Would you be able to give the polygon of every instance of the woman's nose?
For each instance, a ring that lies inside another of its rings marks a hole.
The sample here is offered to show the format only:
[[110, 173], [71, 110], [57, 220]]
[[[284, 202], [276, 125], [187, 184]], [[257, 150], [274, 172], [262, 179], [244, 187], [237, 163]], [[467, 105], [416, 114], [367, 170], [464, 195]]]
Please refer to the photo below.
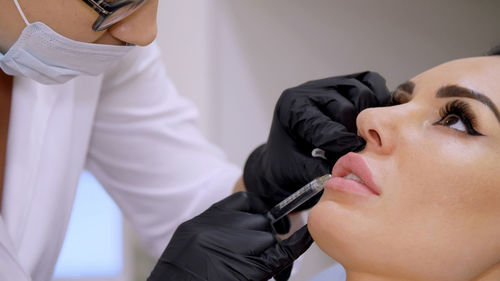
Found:
[[374, 151], [381, 154], [390, 154], [395, 149], [398, 136], [398, 114], [395, 112], [394, 107], [380, 107], [378, 108], [369, 108], [362, 111], [358, 116], [356, 122], [358, 130], [358, 135], [362, 137], [366, 142], [365, 150], [370, 151]]
[[113, 37], [121, 41], [140, 46], [144, 46], [149, 44], [156, 38], [157, 32], [157, 20], [158, 0], [148, 0], [132, 14], [126, 18], [112, 26], [108, 31]]

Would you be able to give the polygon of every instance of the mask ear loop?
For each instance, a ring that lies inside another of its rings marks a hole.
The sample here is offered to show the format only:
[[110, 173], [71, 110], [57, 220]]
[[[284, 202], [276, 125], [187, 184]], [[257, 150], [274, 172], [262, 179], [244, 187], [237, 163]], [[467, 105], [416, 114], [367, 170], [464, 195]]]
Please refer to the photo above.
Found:
[[19, 13], [27, 26], [30, 24], [23, 12], [18, 2], [18, 0], [13, 0], [15, 5], [17, 8]]

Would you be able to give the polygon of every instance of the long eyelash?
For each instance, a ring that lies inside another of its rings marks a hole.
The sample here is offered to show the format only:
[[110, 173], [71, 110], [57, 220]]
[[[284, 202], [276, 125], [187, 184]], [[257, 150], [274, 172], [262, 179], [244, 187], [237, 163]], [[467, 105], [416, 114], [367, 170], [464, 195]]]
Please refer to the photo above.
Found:
[[477, 125], [477, 119], [470, 107], [469, 104], [460, 100], [455, 100], [448, 103], [440, 109], [440, 114], [441, 120], [435, 123], [441, 123], [447, 116], [451, 115], [455, 115], [459, 117], [466, 127], [468, 134], [476, 136], [481, 136], [482, 134], [478, 132], [475, 128]]

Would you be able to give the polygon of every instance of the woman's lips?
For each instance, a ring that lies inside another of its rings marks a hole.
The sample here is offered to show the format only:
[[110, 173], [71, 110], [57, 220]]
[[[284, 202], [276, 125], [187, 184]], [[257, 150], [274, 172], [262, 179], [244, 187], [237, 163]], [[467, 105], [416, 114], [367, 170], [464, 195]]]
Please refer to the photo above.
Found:
[[353, 153], [351, 152], [338, 159], [332, 170], [332, 177], [325, 185], [325, 187], [330, 189], [354, 193], [362, 195], [374, 195], [378, 196], [382, 193], [380, 189], [374, 182], [372, 174], [365, 161], [359, 154]]

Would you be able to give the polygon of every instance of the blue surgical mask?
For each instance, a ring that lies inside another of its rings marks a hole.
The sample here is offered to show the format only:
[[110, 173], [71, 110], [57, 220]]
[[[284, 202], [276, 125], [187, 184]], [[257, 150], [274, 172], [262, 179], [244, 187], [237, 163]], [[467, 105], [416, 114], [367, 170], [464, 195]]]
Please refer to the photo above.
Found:
[[39, 22], [29, 23], [19, 5], [17, 0], [13, 0], [20, 14], [27, 25], [16, 42], [11, 47], [5, 55], [0, 53], [0, 68], [7, 74], [15, 76], [23, 76], [34, 80], [44, 84], [59, 84], [64, 83], [80, 75], [91, 75], [93, 76], [101, 74], [113, 63], [117, 61], [128, 53], [134, 47], [130, 46], [118, 46], [87, 43], [72, 40], [59, 34], [43, 23]]

